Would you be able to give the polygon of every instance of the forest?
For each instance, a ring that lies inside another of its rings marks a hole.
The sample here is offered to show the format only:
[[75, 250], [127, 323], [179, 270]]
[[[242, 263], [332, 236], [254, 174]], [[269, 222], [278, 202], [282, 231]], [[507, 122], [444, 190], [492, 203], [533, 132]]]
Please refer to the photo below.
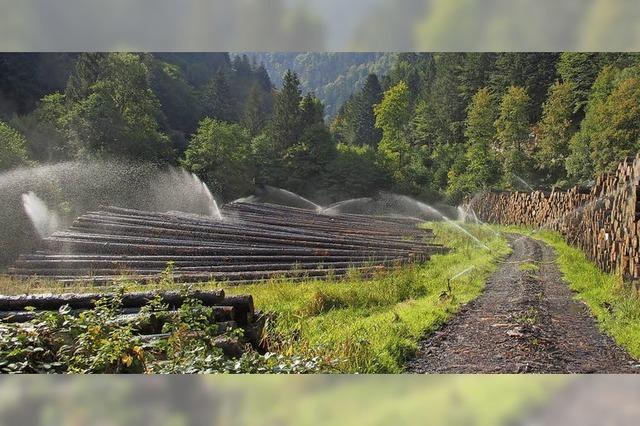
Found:
[[[263, 184], [281, 187], [321, 202], [372, 195], [384, 190], [401, 193], [424, 200], [457, 203], [467, 194], [487, 189], [549, 189], [589, 183], [595, 177], [640, 149], [640, 55], [623, 53], [401, 53], [394, 56], [386, 74], [369, 73], [358, 90], [345, 83], [334, 97], [346, 99], [330, 119], [318, 94], [303, 89], [307, 84], [293, 70], [284, 70], [277, 90], [259, 56], [221, 53], [134, 53], [30, 54], [1, 54], [0, 60], [0, 171], [23, 165], [82, 159], [120, 159], [178, 165], [197, 174], [220, 200], [229, 201], [252, 193]], [[317, 56], [313, 66], [322, 67], [323, 56]]]

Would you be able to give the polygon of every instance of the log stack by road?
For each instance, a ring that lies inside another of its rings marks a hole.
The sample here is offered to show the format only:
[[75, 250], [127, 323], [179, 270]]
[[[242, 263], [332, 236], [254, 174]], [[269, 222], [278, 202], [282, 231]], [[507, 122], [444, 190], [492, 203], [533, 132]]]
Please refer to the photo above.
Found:
[[470, 214], [467, 218], [473, 217], [473, 213], [483, 222], [506, 225], [524, 225], [539, 229], [548, 229], [557, 231], [563, 235], [567, 242], [579, 248], [605, 272], [618, 271], [627, 279], [636, 280], [640, 278], [640, 214], [638, 193], [640, 189], [640, 153], [634, 158], [630, 157], [621, 162], [615, 171], [598, 176], [591, 188], [575, 187], [567, 191], [554, 191], [550, 193], [535, 191], [530, 193], [518, 192], [486, 192], [465, 200], [463, 208]]
[[[55, 312], [66, 306], [70, 315], [77, 315], [95, 308], [98, 302], [116, 303], [118, 315], [115, 320], [121, 322], [137, 322], [136, 332], [148, 340], [164, 338], [163, 329], [164, 324], [177, 314], [177, 310], [188, 300], [195, 301], [208, 308], [210, 322], [217, 325], [217, 335], [238, 328], [242, 329], [247, 343], [251, 343], [254, 347], [259, 348], [264, 320], [254, 309], [253, 297], [247, 295], [227, 296], [222, 289], [209, 291], [193, 291], [186, 293], [176, 291], [156, 292], [139, 292], [118, 294], [106, 293], [32, 294], [30, 295], [0, 296], [0, 321], [11, 323], [24, 323], [34, 320], [39, 313], [50, 311]], [[157, 298], [163, 308], [144, 311], [144, 307]]]
[[176, 282], [217, 281], [232, 283], [254, 282], [279, 277], [295, 280], [310, 277], [342, 276], [353, 270], [369, 273], [409, 262], [425, 261], [433, 254], [445, 251], [444, 247], [433, 243], [433, 232], [419, 227], [419, 219], [380, 217], [348, 214], [328, 215], [301, 209], [267, 204], [233, 203], [222, 208], [223, 220], [177, 212], [160, 213], [108, 207], [78, 217], [69, 229], [55, 233], [44, 241], [45, 248], [34, 253], [22, 255], [8, 272], [17, 278], [40, 278], [64, 282], [87, 281], [102, 283], [124, 280], [158, 280], [169, 272]]

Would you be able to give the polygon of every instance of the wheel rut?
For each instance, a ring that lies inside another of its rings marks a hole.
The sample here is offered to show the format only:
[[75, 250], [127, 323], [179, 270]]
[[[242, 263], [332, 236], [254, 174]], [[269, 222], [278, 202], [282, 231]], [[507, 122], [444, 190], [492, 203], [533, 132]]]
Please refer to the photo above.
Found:
[[440, 329], [421, 342], [416, 357], [407, 364], [407, 371], [414, 373], [640, 373], [640, 365], [609, 337], [601, 332], [585, 304], [574, 299], [575, 295], [564, 280], [555, 260], [555, 252], [548, 245], [528, 237], [510, 234], [508, 238], [513, 250], [511, 254], [489, 280], [482, 295], [462, 308], [460, 312]]

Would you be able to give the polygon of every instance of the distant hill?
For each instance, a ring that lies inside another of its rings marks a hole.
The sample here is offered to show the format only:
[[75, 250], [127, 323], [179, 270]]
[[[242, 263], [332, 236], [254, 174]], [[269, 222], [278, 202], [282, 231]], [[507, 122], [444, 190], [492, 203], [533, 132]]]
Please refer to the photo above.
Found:
[[258, 63], [263, 63], [272, 81], [276, 87], [280, 87], [283, 75], [287, 69], [291, 69], [297, 73], [300, 78], [303, 91], [313, 91], [325, 105], [325, 113], [328, 118], [334, 117], [342, 104], [356, 91], [360, 89], [369, 73], [374, 73], [381, 77], [390, 70], [396, 57], [395, 53], [250, 53], [249, 56]]

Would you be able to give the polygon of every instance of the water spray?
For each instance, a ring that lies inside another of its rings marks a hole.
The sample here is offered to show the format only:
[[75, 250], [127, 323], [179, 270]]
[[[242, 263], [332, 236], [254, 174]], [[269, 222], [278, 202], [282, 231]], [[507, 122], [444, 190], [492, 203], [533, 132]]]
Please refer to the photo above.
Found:
[[57, 213], [49, 209], [42, 199], [39, 198], [33, 191], [21, 195], [24, 210], [34, 227], [40, 238], [44, 238], [48, 237], [56, 231], [60, 225], [60, 220]]

